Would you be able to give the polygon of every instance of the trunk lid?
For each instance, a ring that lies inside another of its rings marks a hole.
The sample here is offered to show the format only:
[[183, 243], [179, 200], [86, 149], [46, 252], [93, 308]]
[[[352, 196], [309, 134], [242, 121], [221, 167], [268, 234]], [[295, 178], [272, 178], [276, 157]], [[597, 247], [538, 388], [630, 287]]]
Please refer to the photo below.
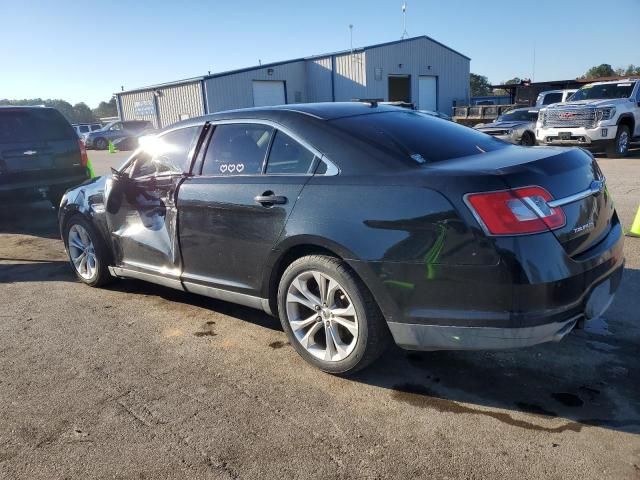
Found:
[[604, 183], [604, 177], [595, 159], [586, 151], [576, 148], [569, 149], [551, 148], [525, 148], [513, 146], [482, 154], [450, 161], [434, 167], [439, 168], [459, 170], [466, 173], [483, 174], [500, 177], [509, 189], [531, 186], [538, 186], [547, 190], [553, 197], [553, 201], [559, 201], [567, 221], [564, 226], [553, 230], [554, 234], [570, 256], [578, 255], [599, 243], [609, 233], [614, 212], [613, 202], [606, 188], [596, 189]]

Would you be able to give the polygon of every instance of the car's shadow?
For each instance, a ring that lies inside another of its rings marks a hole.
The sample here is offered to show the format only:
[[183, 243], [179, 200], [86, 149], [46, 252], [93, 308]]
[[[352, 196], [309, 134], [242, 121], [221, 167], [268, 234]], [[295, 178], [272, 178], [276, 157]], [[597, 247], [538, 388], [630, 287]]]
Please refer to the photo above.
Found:
[[[351, 377], [349, 381], [365, 383], [388, 389], [393, 400], [424, 409], [426, 416], [430, 410], [488, 416], [510, 425], [543, 432], [578, 431], [590, 425], [640, 434], [640, 359], [638, 342], [640, 325], [640, 314], [634, 307], [636, 298], [640, 297], [640, 270], [627, 269], [615, 302], [603, 320], [590, 324], [586, 329], [573, 332], [560, 343], [543, 345], [519, 350], [491, 352], [408, 352], [393, 347], [371, 367]], [[279, 321], [259, 311], [200, 296], [134, 280], [120, 280], [105, 287], [113, 291], [159, 296], [169, 301], [212, 310], [272, 330], [281, 330]], [[0, 263], [0, 283], [39, 281], [77, 281], [67, 262], [43, 259], [0, 258], [11, 263]], [[55, 220], [45, 229], [35, 231], [25, 226], [24, 233], [52, 238], [57, 236]], [[21, 233], [21, 229], [3, 224], [1, 232], [9, 231]]]
[[4, 204], [0, 211], [0, 234], [20, 234], [48, 238], [60, 238], [60, 235], [57, 224], [57, 212], [47, 200], [33, 203], [10, 203]]

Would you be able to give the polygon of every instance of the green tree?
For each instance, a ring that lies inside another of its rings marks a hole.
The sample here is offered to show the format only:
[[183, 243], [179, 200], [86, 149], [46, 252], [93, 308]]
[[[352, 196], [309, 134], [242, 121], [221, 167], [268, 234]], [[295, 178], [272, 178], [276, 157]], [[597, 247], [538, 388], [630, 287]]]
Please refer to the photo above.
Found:
[[485, 96], [491, 94], [491, 86], [486, 76], [470, 73], [470, 92], [471, 96]]
[[595, 78], [608, 77], [616, 75], [616, 73], [610, 64], [600, 64], [602, 65], [592, 67], [586, 72], [583, 78]]
[[84, 102], [80, 102], [73, 106], [74, 118], [74, 123], [79, 123], [92, 122], [97, 121], [92, 111]]
[[640, 75], [640, 66], [636, 66], [630, 63], [622, 75], [626, 75], [630, 76], [635, 75]]
[[520, 84], [522, 80], [520, 77], [515, 77], [511, 79], [504, 82], [505, 85], [514, 84]]
[[110, 117], [118, 115], [116, 103], [116, 99], [113, 97], [107, 102], [101, 101], [97, 108], [93, 109], [93, 113], [96, 118]]

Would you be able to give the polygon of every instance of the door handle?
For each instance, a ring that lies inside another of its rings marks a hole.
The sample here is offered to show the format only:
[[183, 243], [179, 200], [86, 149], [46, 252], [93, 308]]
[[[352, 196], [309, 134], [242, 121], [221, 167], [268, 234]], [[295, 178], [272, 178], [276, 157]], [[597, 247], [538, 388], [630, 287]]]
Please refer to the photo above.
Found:
[[277, 204], [287, 204], [287, 197], [275, 195], [272, 191], [267, 191], [260, 195], [259, 195], [254, 198], [255, 202], [260, 204], [264, 206], [271, 206]]

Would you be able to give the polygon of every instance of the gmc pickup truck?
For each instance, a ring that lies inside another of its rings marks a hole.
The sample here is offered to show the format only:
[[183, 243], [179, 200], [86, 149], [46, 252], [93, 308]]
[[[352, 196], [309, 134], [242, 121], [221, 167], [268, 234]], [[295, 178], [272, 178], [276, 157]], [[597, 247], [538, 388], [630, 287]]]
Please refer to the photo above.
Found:
[[623, 157], [627, 155], [631, 141], [640, 141], [640, 79], [626, 79], [617, 81], [597, 82], [586, 85], [573, 94], [570, 101], [550, 105], [540, 110], [536, 127], [536, 137], [540, 145], [558, 145], [579, 146], [595, 152], [605, 152], [610, 157]]

